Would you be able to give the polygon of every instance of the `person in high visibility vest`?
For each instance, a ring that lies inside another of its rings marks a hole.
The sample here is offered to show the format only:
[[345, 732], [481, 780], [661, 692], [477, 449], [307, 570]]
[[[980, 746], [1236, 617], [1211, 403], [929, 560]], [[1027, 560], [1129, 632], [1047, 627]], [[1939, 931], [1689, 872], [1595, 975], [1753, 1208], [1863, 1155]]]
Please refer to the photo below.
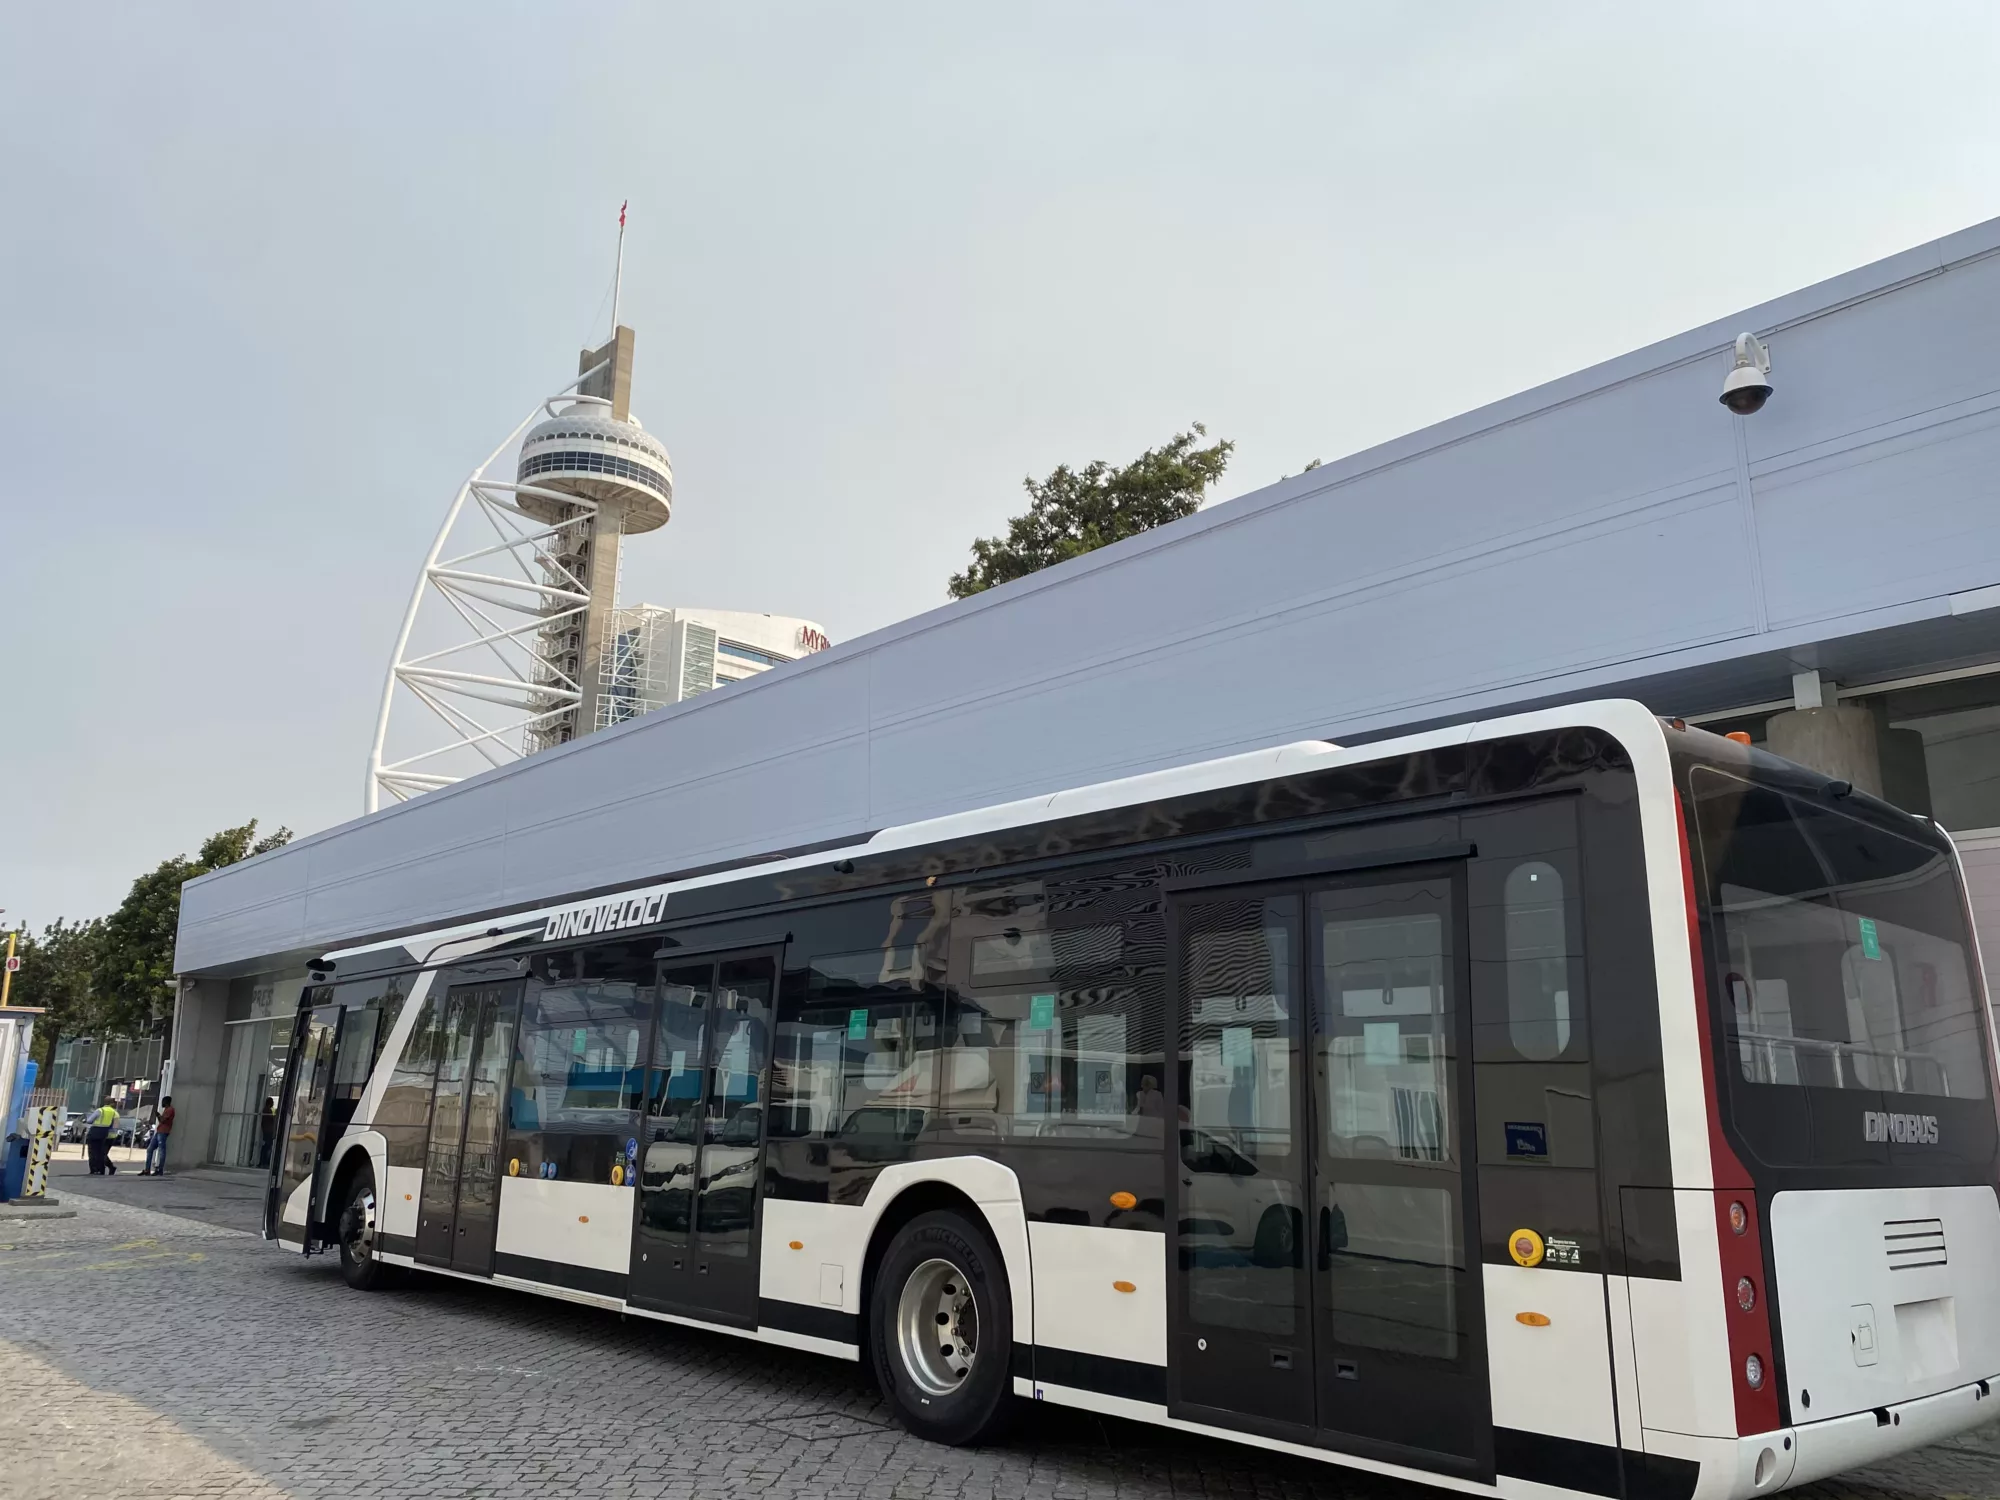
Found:
[[117, 1110], [108, 1098], [87, 1117], [86, 1141], [90, 1175], [116, 1175], [117, 1168], [110, 1158], [110, 1136], [117, 1119]]

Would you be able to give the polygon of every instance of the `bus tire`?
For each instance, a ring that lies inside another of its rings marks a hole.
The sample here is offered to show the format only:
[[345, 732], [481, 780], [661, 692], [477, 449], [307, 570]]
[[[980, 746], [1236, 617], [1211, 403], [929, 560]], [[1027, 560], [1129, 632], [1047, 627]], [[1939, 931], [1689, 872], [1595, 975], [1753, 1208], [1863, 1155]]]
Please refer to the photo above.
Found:
[[398, 1282], [400, 1269], [383, 1263], [376, 1254], [379, 1244], [379, 1203], [371, 1167], [364, 1164], [349, 1177], [346, 1192], [335, 1221], [342, 1274], [348, 1286], [360, 1290], [381, 1290]]
[[901, 1425], [914, 1435], [952, 1446], [974, 1445], [998, 1436], [1013, 1415], [1011, 1293], [999, 1251], [984, 1229], [957, 1212], [935, 1211], [920, 1215], [896, 1233], [876, 1273], [871, 1300], [871, 1355], [882, 1392]]

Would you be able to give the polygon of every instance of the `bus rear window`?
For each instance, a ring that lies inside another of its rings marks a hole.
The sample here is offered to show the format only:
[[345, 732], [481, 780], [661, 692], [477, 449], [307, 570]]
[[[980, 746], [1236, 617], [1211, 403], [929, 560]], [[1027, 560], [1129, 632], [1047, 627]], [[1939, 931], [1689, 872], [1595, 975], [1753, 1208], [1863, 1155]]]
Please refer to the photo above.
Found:
[[1961, 1099], [1982, 1099], [1988, 1091], [1982, 1020], [1973, 978], [1956, 867], [1945, 851], [1842, 812], [1698, 767], [1693, 774], [1702, 850], [1720, 945], [1722, 1005], [1728, 1056], [1745, 1082]]
[[[1956, 865], [1947, 850], [1912, 827], [1907, 835], [1865, 815], [1696, 766], [1690, 774], [1699, 852], [1713, 926], [1713, 999], [1723, 1045], [1724, 1088], [1738, 1129], [1760, 1158], [1774, 1165], [1850, 1165], [1948, 1157], [1971, 1163], [1990, 1156], [1993, 1138], [1982, 1004]], [[1921, 1152], [1896, 1146], [1885, 1122], [1911, 1118], [1945, 1123], [1941, 1143], [1930, 1125], [1915, 1133]]]

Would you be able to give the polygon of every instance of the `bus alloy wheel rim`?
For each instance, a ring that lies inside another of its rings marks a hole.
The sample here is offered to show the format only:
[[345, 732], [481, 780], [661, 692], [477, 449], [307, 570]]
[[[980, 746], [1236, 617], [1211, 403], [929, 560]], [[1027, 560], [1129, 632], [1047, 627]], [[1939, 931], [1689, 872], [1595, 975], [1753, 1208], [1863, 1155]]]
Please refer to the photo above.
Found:
[[946, 1259], [932, 1258], [918, 1265], [905, 1282], [897, 1307], [896, 1328], [901, 1361], [912, 1383], [929, 1396], [947, 1395], [963, 1387], [976, 1362], [978, 1337], [977, 1309], [968, 1279], [957, 1265]]
[[372, 1191], [350, 1201], [343, 1243], [352, 1259], [358, 1262], [366, 1262], [372, 1258], [376, 1199]]

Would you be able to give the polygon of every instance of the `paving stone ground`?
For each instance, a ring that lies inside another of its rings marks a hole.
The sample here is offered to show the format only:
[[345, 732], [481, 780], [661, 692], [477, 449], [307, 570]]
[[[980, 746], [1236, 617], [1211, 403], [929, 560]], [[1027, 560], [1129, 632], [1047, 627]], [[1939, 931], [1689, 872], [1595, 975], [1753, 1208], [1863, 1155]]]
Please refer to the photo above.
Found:
[[[330, 1258], [303, 1259], [220, 1222], [242, 1214], [243, 1179], [142, 1181], [150, 1200], [119, 1179], [57, 1182], [76, 1219], [0, 1225], [0, 1494], [11, 1500], [217, 1496], [230, 1500], [589, 1496], [695, 1500], [732, 1495], [839, 1500], [1096, 1500], [1100, 1497], [1330, 1497], [1406, 1500], [1442, 1493], [1212, 1440], [1038, 1406], [1005, 1443], [979, 1451], [941, 1449], [900, 1432], [854, 1366], [492, 1288], [427, 1277], [408, 1290], [368, 1295], [348, 1291]], [[2000, 1499], [2000, 1448], [1990, 1430], [1798, 1493], [1816, 1500]]]

